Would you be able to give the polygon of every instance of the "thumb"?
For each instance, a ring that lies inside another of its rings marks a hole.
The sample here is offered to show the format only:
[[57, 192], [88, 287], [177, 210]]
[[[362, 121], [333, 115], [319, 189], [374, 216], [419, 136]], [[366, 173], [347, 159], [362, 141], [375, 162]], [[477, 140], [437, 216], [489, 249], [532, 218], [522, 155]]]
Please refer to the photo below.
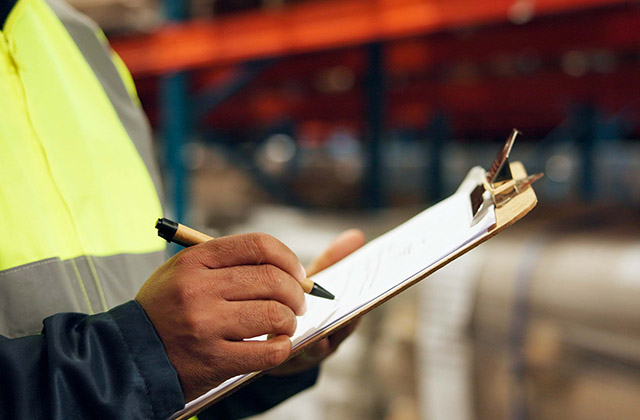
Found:
[[350, 254], [365, 244], [365, 239], [364, 235], [359, 229], [349, 229], [338, 235], [321, 255], [314, 260], [307, 269], [308, 277], [332, 265]]

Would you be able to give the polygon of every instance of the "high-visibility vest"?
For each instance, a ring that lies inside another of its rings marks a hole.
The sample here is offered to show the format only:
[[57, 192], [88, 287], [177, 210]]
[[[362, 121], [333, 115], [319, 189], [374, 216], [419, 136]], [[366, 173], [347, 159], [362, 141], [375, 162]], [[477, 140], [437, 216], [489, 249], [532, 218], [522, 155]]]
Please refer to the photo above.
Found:
[[43, 318], [58, 312], [96, 313], [132, 299], [141, 285], [165, 257], [165, 244], [156, 234], [153, 223], [162, 213], [158, 190], [159, 185], [151, 145], [151, 131], [139, 105], [131, 77], [117, 57], [108, 47], [97, 27], [60, 0], [18, 0], [0, 29], [0, 335], [16, 337], [40, 332]]

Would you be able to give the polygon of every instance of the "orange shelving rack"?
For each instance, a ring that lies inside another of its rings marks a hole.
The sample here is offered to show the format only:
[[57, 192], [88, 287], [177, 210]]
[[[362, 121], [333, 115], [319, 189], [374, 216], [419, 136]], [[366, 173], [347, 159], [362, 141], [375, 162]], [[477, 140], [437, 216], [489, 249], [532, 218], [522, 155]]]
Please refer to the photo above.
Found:
[[287, 7], [280, 11], [259, 11], [210, 20], [197, 20], [164, 26], [152, 34], [112, 40], [112, 45], [135, 75], [162, 74], [220, 64], [231, 64], [243, 61], [337, 48], [423, 35], [461, 26], [487, 24], [503, 21], [525, 19], [529, 13], [538, 16], [562, 13], [629, 2], [618, 0], [494, 0], [488, 1], [466, 0], [327, 0], [299, 4]]

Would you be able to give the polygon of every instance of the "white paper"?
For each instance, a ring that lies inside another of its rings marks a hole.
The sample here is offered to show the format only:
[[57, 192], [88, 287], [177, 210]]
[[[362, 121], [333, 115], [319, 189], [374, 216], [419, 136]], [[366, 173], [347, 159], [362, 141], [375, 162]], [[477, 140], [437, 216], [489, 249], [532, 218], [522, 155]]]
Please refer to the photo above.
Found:
[[[474, 168], [469, 173], [455, 194], [422, 212], [411, 219], [367, 244], [346, 258], [314, 276], [313, 280], [324, 287], [336, 296], [334, 301], [306, 295], [308, 310], [304, 316], [298, 318], [298, 327], [292, 339], [294, 349], [300, 346], [360, 309], [414, 278], [470, 242], [487, 233], [488, 229], [495, 224], [495, 214], [491, 205], [478, 222], [472, 225], [472, 214], [469, 195], [484, 175], [482, 168]], [[195, 405], [216, 397], [248, 375], [241, 375], [225, 382], [187, 405], [184, 411]]]

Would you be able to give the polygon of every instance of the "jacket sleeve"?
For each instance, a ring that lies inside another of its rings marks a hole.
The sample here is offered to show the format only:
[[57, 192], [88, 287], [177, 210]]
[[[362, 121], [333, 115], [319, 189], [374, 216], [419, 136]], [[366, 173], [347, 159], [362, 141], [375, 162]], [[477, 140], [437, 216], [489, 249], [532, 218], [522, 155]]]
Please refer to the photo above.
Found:
[[[131, 301], [103, 313], [91, 316], [77, 313], [62, 313], [45, 318], [42, 334], [13, 339], [0, 337], [0, 419], [65, 419], [112, 418], [165, 419], [184, 407], [184, 398], [178, 378], [151, 323], [137, 302]], [[283, 377], [263, 376], [199, 415], [200, 420], [215, 419], [239, 419], [265, 411], [298, 392], [314, 384], [317, 377], [317, 368], [300, 374]]]
[[293, 375], [285, 376], [273, 376], [265, 375], [250, 383], [228, 397], [215, 404], [198, 415], [198, 420], [233, 420], [248, 417], [265, 411], [275, 406], [281, 402], [297, 393], [314, 385], [318, 375], [318, 367], [308, 371]]
[[44, 320], [44, 327], [41, 334], [14, 339], [0, 338], [0, 419], [67, 419], [120, 418], [165, 419], [184, 406], [184, 399], [178, 378], [151, 323], [142, 309], [135, 301], [130, 301], [107, 312], [91, 316], [72, 313], [57, 314]]

